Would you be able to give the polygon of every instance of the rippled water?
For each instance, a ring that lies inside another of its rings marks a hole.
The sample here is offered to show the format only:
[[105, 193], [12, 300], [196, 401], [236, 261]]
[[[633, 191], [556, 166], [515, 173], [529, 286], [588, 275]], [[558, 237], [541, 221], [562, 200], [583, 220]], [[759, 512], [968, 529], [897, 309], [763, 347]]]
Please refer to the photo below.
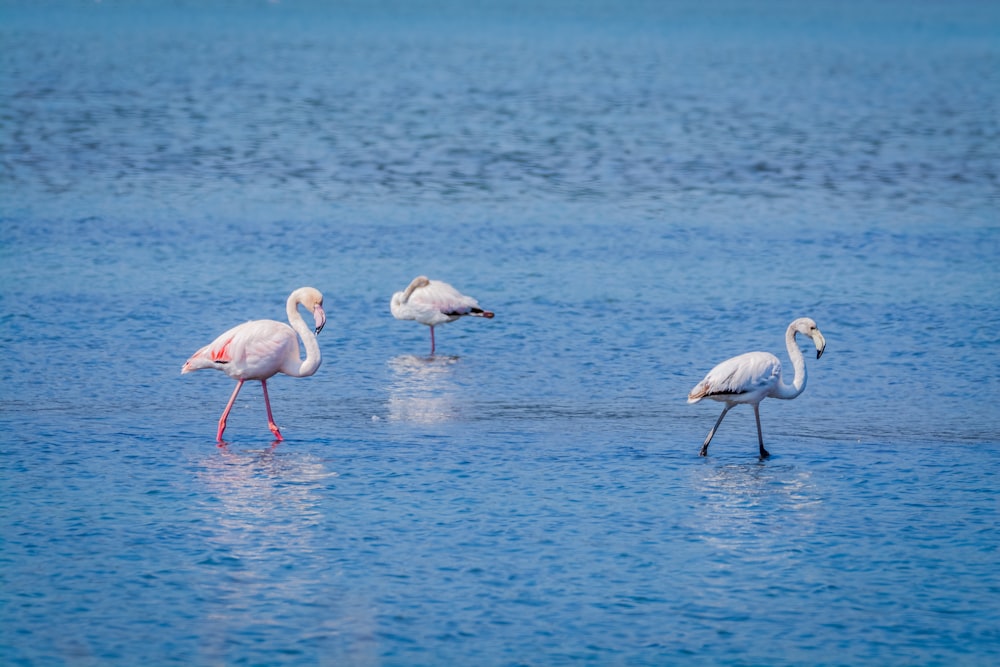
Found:
[[[987, 3], [518, 3], [459, 3], [5, 3], [0, 6], [0, 337], [8, 361], [1, 371], [0, 663], [17, 665], [254, 664], [991, 664], [1000, 656], [997, 475], [1000, 422], [989, 399], [999, 390], [1000, 13]], [[324, 290], [329, 324], [319, 337], [325, 363], [314, 377], [269, 382], [272, 405], [286, 441], [271, 443], [258, 386], [243, 389], [220, 449], [212, 438], [233, 382], [219, 373], [178, 374], [183, 360], [226, 328], [250, 318], [280, 318], [287, 293], [305, 283]], [[779, 354], [787, 322], [804, 314], [816, 319], [829, 344], [822, 360], [807, 354], [809, 386], [795, 402], [765, 401], [760, 410], [770, 458], [759, 462], [751, 409], [729, 414], [705, 460], [696, 455], [719, 406], [685, 404], [686, 393], [716, 361], [755, 348]], [[439, 326], [433, 359], [425, 326], [391, 319], [388, 298], [420, 273], [455, 283], [498, 317]]]

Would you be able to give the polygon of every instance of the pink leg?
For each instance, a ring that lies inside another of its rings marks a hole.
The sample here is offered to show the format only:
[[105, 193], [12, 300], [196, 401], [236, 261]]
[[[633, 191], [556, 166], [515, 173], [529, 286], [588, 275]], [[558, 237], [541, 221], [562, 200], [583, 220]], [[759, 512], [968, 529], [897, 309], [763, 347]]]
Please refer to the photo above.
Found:
[[228, 417], [244, 381], [243, 380], [239, 380], [223, 413], [218, 423], [217, 440], [219, 443], [223, 443], [223, 434], [226, 427]]
[[433, 356], [435, 352], [435, 344], [434, 329], [434, 325], [430, 326], [431, 340], [432, 345], [431, 350], [431, 356]]
[[261, 380], [268, 420], [268, 425], [275, 437], [277, 441], [282, 441], [283, 439], [280, 433], [278, 426], [275, 424], [270, 407], [266, 384], [266, 380]]

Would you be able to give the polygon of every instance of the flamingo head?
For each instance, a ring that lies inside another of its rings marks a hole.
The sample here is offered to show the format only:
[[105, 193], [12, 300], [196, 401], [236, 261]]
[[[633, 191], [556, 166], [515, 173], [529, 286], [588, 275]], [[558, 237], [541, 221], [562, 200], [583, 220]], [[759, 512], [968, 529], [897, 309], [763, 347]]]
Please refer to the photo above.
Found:
[[315, 324], [315, 334], [319, 334], [325, 325], [326, 321], [325, 312], [323, 308], [323, 294], [318, 290], [311, 287], [304, 287], [295, 291], [289, 299], [295, 303], [303, 306], [312, 313]]
[[391, 299], [390, 305], [390, 309], [394, 315], [395, 315], [399, 307], [401, 307], [404, 303], [404, 292], [400, 291], [394, 293]]
[[826, 346], [826, 342], [824, 337], [818, 328], [814, 320], [807, 317], [796, 319], [791, 326], [795, 333], [800, 333], [809, 337], [813, 340], [817, 351], [816, 359], [821, 358]]

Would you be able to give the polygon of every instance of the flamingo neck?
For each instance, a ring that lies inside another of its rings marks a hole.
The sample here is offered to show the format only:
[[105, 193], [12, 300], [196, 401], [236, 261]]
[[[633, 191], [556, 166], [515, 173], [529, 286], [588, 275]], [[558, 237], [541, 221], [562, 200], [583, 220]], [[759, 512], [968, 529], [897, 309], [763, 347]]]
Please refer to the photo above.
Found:
[[298, 309], [300, 302], [294, 294], [288, 298], [286, 306], [287, 317], [290, 324], [302, 340], [306, 351], [306, 357], [298, 367], [283, 372], [294, 377], [305, 377], [313, 375], [321, 364], [321, 354], [317, 339], [313, 330], [305, 321]]
[[787, 384], [783, 375], [775, 397], [782, 399], [793, 399], [803, 392], [806, 386], [807, 374], [803, 355], [795, 339], [796, 333], [795, 329], [790, 326], [786, 332], [786, 346], [794, 371], [794, 376], [791, 384]]
[[408, 286], [404, 292], [401, 301], [405, 305], [409, 300], [413, 293], [416, 289], [428, 286], [430, 284], [430, 280], [424, 276], [417, 276]]

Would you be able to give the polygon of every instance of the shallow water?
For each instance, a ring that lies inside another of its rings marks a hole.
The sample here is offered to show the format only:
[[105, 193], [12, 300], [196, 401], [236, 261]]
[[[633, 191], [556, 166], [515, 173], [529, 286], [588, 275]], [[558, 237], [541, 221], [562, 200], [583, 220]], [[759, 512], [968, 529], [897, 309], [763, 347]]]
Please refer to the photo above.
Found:
[[[1000, 419], [987, 399], [999, 390], [998, 226], [1000, 15], [986, 4], [742, 3], [501, 3], [476, 8], [448, 4], [150, 3], [4, 4], [0, 10], [0, 115], [2, 384], [0, 662], [17, 665], [252, 664], [989, 664], [1000, 655], [997, 468]], [[325, 361], [315, 377], [269, 382], [272, 405], [286, 441], [272, 444], [258, 387], [247, 384], [230, 418], [225, 448], [214, 443], [215, 424], [233, 385], [222, 373], [178, 374], [188, 355], [240, 320], [283, 317], [284, 298], [304, 283], [323, 289], [329, 324], [319, 337]], [[754, 348], [779, 354], [788, 321], [813, 316], [829, 343], [819, 361], [805, 342], [809, 387], [795, 402], [765, 401], [760, 409], [770, 459], [758, 461], [752, 410], [740, 407], [727, 416], [705, 460], [696, 455], [721, 406], [686, 404], [686, 393], [717, 361]], [[452, 282], [498, 316], [440, 326], [433, 359], [426, 327], [391, 319], [388, 298], [420, 273]]]

